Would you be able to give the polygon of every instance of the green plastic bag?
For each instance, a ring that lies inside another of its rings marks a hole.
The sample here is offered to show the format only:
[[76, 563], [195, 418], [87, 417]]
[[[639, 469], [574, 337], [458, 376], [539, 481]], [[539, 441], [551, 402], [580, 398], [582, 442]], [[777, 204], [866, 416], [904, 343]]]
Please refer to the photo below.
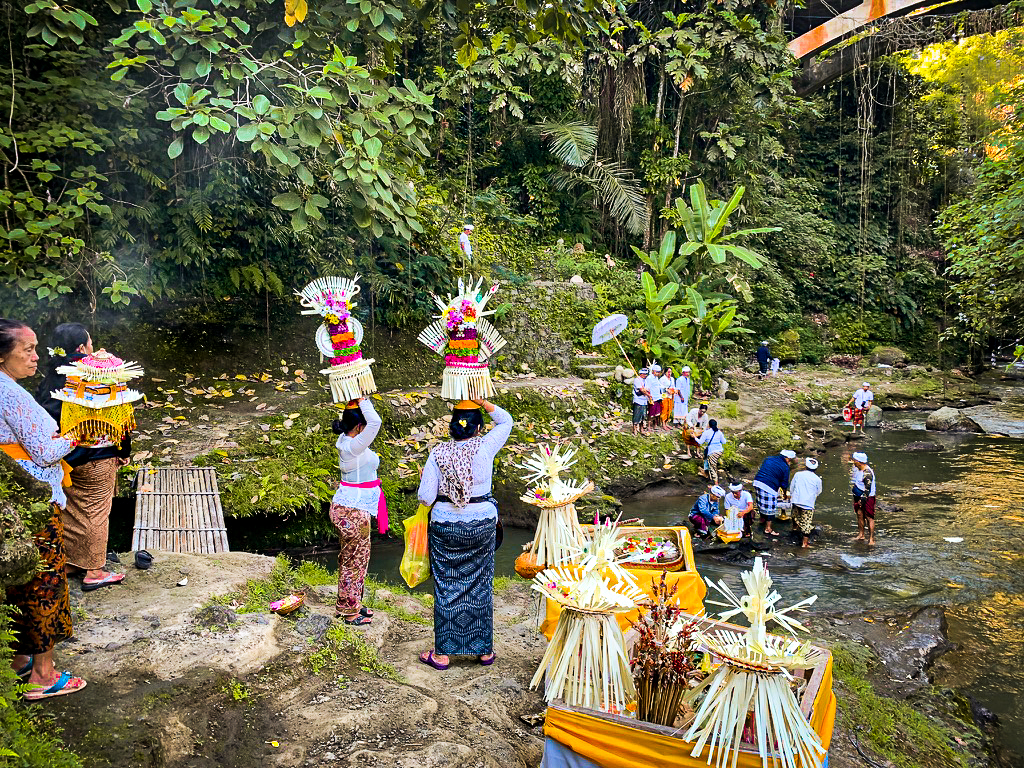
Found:
[[427, 529], [429, 521], [430, 507], [421, 504], [414, 515], [404, 520], [404, 533], [405, 549], [400, 566], [400, 572], [407, 585], [411, 588], [423, 583], [430, 575]]

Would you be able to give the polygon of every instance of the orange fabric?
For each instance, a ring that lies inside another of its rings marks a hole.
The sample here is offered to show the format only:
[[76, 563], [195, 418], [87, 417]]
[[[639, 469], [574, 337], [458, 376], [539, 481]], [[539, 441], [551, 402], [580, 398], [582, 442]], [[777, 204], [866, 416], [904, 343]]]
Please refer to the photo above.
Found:
[[[20, 444], [0, 444], [0, 449], [13, 459], [32, 461], [32, 459]], [[64, 460], [60, 460], [60, 464], [64, 474], [61, 486], [66, 488], [72, 486], [71, 476], [70, 478], [72, 468]]]
[[472, 339], [456, 340], [454, 339], [449, 341], [449, 347], [452, 349], [478, 349], [478, 340]]
[[[546, 712], [544, 731], [545, 735], [564, 745], [576, 753], [592, 761], [602, 768], [636, 768], [640, 766], [657, 766], [661, 768], [707, 768], [709, 763], [716, 764], [714, 758], [709, 761], [708, 746], [696, 757], [689, 756], [694, 743], [684, 741], [681, 737], [649, 732], [626, 724], [573, 711], [560, 707], [549, 707]], [[761, 768], [761, 761], [756, 751], [740, 751], [735, 764], [738, 768]], [[831, 740], [831, 721], [826, 732], [818, 732], [826, 746]], [[827, 677], [831, 681], [831, 663], [830, 659]], [[834, 719], [834, 704], [831, 713]], [[831, 687], [826, 690], [831, 695]]]

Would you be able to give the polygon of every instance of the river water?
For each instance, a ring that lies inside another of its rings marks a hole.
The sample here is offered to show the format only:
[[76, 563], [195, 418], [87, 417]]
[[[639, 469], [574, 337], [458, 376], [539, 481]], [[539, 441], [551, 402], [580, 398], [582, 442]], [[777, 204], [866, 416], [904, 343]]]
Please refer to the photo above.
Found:
[[[945, 605], [951, 639], [959, 648], [945, 657], [935, 682], [964, 689], [1002, 719], [1005, 746], [1024, 755], [1024, 595], [1024, 442], [1015, 438], [924, 432], [924, 414], [887, 414], [888, 430], [869, 430], [867, 438], [829, 452], [820, 463], [824, 489], [814, 518], [825, 530], [809, 551], [777, 544], [766, 560], [786, 604], [812, 594], [819, 595], [817, 610], [888, 613], [909, 612], [919, 606]], [[866, 450], [878, 476], [877, 546], [851, 541], [857, 530], [849, 493], [850, 456], [854, 450]], [[689, 495], [626, 503], [623, 517], [643, 517], [648, 525], [680, 524], [695, 500]], [[374, 540], [370, 571], [383, 581], [397, 582], [401, 542]], [[513, 561], [532, 532], [507, 528], [505, 544], [497, 553], [496, 574], [513, 575]], [[742, 567], [699, 555], [697, 565], [704, 577], [723, 578], [736, 589]], [[944, 446], [942, 452], [909, 452], [906, 444], [925, 440]], [[1001, 414], [1008, 428], [1017, 425], [1013, 415]]]

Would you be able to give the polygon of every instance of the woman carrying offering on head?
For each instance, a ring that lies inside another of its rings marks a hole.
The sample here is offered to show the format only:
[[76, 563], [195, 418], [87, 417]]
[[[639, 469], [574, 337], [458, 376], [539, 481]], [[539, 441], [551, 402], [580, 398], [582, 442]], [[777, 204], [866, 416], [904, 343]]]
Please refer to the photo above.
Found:
[[30, 474], [50, 487], [53, 513], [46, 525], [33, 537], [44, 568], [28, 583], [6, 589], [6, 601], [17, 608], [11, 627], [16, 635], [12, 667], [34, 687], [22, 695], [28, 700], [38, 700], [73, 693], [85, 687], [86, 681], [67, 672], [58, 672], [52, 659], [55, 644], [72, 636], [71, 612], [59, 510], [66, 505], [66, 466], [60, 461], [74, 446], [73, 441], [60, 437], [57, 423], [17, 381], [35, 375], [38, 366], [37, 337], [29, 327], [17, 321], [0, 318], [0, 447]]
[[[484, 399], [462, 401], [454, 408], [450, 425], [451, 441], [440, 443], [431, 451], [423, 471], [418, 492], [420, 503], [432, 507], [428, 536], [431, 573], [435, 583], [434, 618], [435, 647], [419, 655], [421, 662], [440, 670], [448, 668], [450, 655], [473, 655], [484, 665], [490, 665], [497, 659], [493, 649], [493, 580], [498, 512], [491, 491], [494, 458], [507, 441], [514, 421], [506, 411]], [[492, 416], [494, 427], [484, 436], [481, 408]]]
[[[82, 590], [87, 592], [118, 584], [124, 579], [124, 574], [105, 571], [110, 512], [116, 488], [118, 468], [128, 462], [131, 450], [130, 436], [126, 435], [118, 444], [108, 440], [97, 440], [88, 445], [81, 444], [64, 458], [71, 469], [71, 487], [66, 490], [67, 504], [60, 514], [63, 530], [63, 539], [69, 574], [84, 571]], [[67, 375], [59, 372], [58, 368], [83, 359], [94, 352], [92, 340], [86, 326], [79, 323], [64, 323], [55, 328], [51, 358], [47, 365], [44, 378], [37, 391], [36, 399], [59, 425], [64, 402], [52, 395], [65, 387]]]
[[387, 506], [378, 476], [379, 456], [369, 448], [381, 428], [382, 421], [368, 398], [361, 398], [348, 403], [341, 417], [333, 422], [332, 430], [339, 435], [336, 445], [339, 455], [341, 482], [332, 500], [329, 516], [339, 535], [340, 543], [336, 615], [350, 625], [362, 626], [371, 623], [373, 612], [361, 604], [370, 553], [370, 532], [371, 518], [376, 518], [379, 532], [384, 534], [388, 528]]

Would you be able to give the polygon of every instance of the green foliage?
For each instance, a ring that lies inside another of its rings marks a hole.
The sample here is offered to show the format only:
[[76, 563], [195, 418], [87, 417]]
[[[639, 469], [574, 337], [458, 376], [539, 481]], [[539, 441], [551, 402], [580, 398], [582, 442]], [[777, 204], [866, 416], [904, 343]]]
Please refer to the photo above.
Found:
[[966, 767], [968, 760], [952, 747], [953, 735], [941, 724], [919, 712], [908, 702], [878, 695], [868, 678], [873, 659], [869, 651], [860, 646], [833, 646], [833, 672], [836, 679], [850, 694], [844, 699], [846, 706], [840, 707], [839, 716], [847, 728], [857, 727], [863, 734], [864, 740], [873, 750], [899, 768], [922, 768], [936, 765]]
[[330, 627], [324, 637], [323, 644], [307, 656], [307, 663], [313, 674], [334, 673], [344, 659], [364, 672], [386, 680], [401, 681], [402, 677], [394, 667], [381, 659], [376, 650], [359, 631], [339, 622]]
[[743, 441], [748, 445], [768, 453], [776, 453], [781, 450], [793, 447], [793, 424], [796, 414], [791, 411], [773, 411], [763, 422], [760, 428], [748, 431], [743, 437]]
[[0, 604], [0, 731], [3, 735], [3, 740], [0, 744], [0, 768], [81, 768], [82, 762], [78, 756], [64, 747], [58, 739], [59, 727], [44, 711], [27, 707], [20, 697], [27, 689], [12, 669], [14, 635], [10, 628], [10, 614], [13, 609], [9, 606]]
[[232, 679], [227, 682], [223, 687], [223, 691], [230, 696], [235, 703], [240, 704], [249, 702], [252, 697], [252, 692], [244, 682]]
[[849, 315], [835, 315], [831, 320], [830, 329], [832, 336], [832, 346], [837, 353], [844, 354], [862, 354], [867, 351], [873, 346], [869, 338], [867, 327], [864, 322]]
[[269, 603], [282, 598], [294, 592], [336, 583], [337, 577], [314, 563], [303, 562], [296, 569], [284, 555], [279, 555], [270, 574], [266, 578], [249, 580], [239, 590], [214, 598], [213, 602], [223, 605], [234, 604], [235, 613], [267, 613]]

